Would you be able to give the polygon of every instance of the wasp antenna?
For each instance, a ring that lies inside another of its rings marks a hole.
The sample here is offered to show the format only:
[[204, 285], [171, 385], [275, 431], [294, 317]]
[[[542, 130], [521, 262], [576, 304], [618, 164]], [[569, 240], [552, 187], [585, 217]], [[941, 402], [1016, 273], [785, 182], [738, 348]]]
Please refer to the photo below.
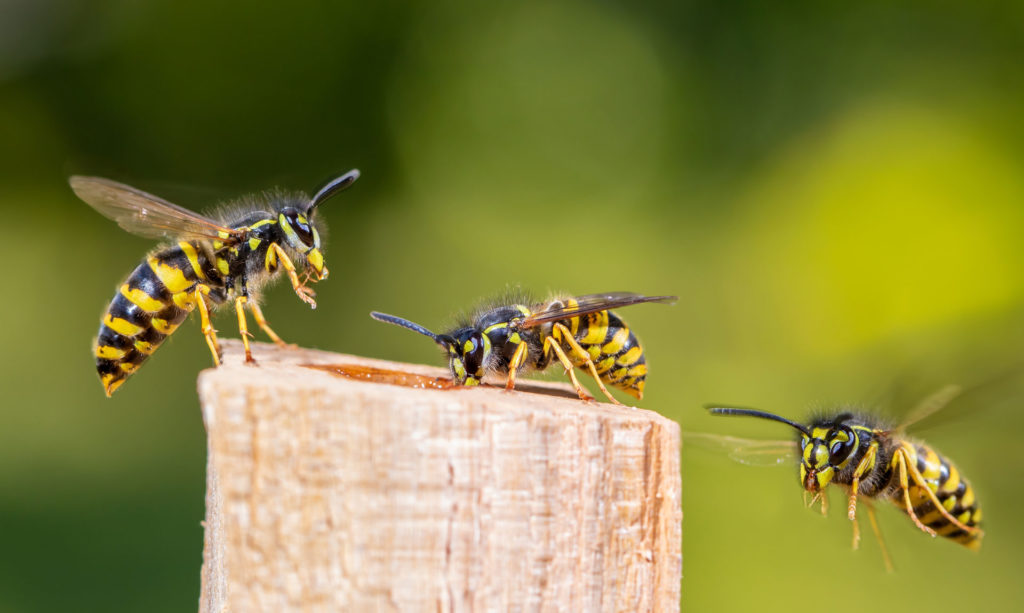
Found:
[[318, 206], [337, 193], [347, 188], [360, 177], [360, 171], [357, 169], [352, 169], [346, 173], [327, 182], [311, 199], [306, 213], [312, 212]]
[[784, 423], [798, 430], [807, 436], [811, 436], [809, 429], [803, 425], [774, 414], [754, 409], [734, 407], [722, 407], [710, 405], [705, 405], [705, 407], [710, 413], [718, 415], [741, 416], [748, 416], [772, 420]]
[[430, 338], [440, 344], [445, 345], [446, 343], [443, 337], [434, 333], [420, 325], [405, 319], [395, 316], [374, 311], [369, 314], [375, 320], [396, 325], [419, 333]]

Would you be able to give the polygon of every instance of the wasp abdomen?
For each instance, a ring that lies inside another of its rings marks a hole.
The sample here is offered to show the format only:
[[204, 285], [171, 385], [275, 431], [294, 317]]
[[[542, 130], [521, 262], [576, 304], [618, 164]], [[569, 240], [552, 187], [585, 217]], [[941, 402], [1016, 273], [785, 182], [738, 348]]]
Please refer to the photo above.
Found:
[[107, 395], [111, 395], [158, 347], [185, 319], [195, 305], [191, 293], [199, 283], [223, 284], [219, 278], [211, 278], [212, 272], [202, 249], [194, 243], [183, 242], [154, 254], [136, 268], [120, 288], [107, 309], [100, 327], [95, 348], [97, 370]]
[[[602, 381], [639, 399], [642, 398], [647, 372], [647, 367], [643, 350], [636, 336], [615, 313], [608, 311], [601, 311], [571, 318], [565, 321], [574, 338], [590, 356]], [[581, 366], [584, 361], [570, 353], [571, 358], [577, 366]]]
[[[982, 514], [977, 505], [973, 488], [960, 474], [957, 468], [945, 458], [926, 445], [905, 443], [903, 447], [913, 451], [917, 470], [946, 511], [964, 525], [973, 528], [981, 522]], [[910, 488], [911, 503], [914, 511], [923, 524], [936, 531], [939, 536], [949, 538], [975, 550], [981, 546], [982, 531], [966, 531], [947, 519], [935, 506], [930, 497], [919, 484], [911, 483]]]

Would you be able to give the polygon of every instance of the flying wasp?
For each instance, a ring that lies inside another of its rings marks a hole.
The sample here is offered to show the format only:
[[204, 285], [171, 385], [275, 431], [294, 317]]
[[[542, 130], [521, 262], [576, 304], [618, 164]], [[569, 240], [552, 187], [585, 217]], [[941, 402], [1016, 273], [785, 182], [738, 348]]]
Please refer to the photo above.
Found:
[[359, 171], [354, 169], [326, 183], [311, 199], [303, 194], [272, 192], [239, 200], [216, 219], [201, 215], [129, 186], [98, 177], [71, 176], [68, 183], [81, 199], [127, 231], [148, 238], [162, 238], [176, 241], [153, 250], [123, 283], [104, 314], [94, 349], [97, 370], [108, 397], [125, 382], [195, 308], [200, 312], [202, 330], [216, 366], [222, 355], [210, 319], [210, 310], [233, 301], [247, 361], [252, 362], [244, 310], [247, 306], [260, 328], [278, 345], [285, 345], [279, 336], [270, 328], [258, 304], [261, 288], [283, 270], [298, 297], [313, 308], [317, 307], [307, 283], [328, 277], [314, 216], [319, 205], [357, 180]]
[[856, 515], [859, 499], [865, 499], [869, 520], [879, 542], [887, 569], [893, 569], [870, 502], [881, 499], [891, 502], [908, 515], [917, 528], [932, 536], [943, 536], [974, 550], [979, 550], [984, 532], [978, 527], [982, 517], [973, 488], [950, 461], [925, 443], [908, 439], [904, 435], [905, 428], [940, 409], [961, 391], [959, 387], [947, 386], [921, 403], [899, 426], [891, 427], [875, 416], [848, 412], [837, 412], [814, 420], [806, 425], [766, 412], [749, 408], [708, 406], [708, 410], [714, 415], [745, 416], [782, 422], [798, 432], [797, 441], [752, 441], [730, 437], [700, 436], [716, 438], [721, 445], [729, 448], [740, 462], [757, 463], [757, 456], [775, 463], [780, 451], [797, 452], [800, 457], [799, 473], [802, 487], [821, 501], [823, 514], [827, 511], [826, 487], [833, 483], [848, 493], [847, 516], [853, 523], [853, 548], [857, 548], [860, 536]]
[[436, 334], [420, 325], [398, 317], [377, 312], [371, 312], [371, 318], [406, 328], [432, 338], [446, 353], [452, 374], [459, 385], [480, 385], [486, 373], [506, 375], [506, 389], [511, 391], [520, 372], [542, 371], [550, 365], [554, 356], [563, 365], [579, 397], [585, 400], [590, 399], [576, 377], [574, 368], [585, 368], [595, 379], [602, 393], [613, 403], [620, 404], [607, 390], [605, 383], [638, 399], [642, 398], [647, 372], [646, 359], [637, 337], [611, 309], [647, 302], [667, 303], [676, 300], [676, 296], [645, 296], [633, 293], [620, 292], [554, 299], [538, 304], [524, 304], [525, 300], [483, 309], [450, 333]]

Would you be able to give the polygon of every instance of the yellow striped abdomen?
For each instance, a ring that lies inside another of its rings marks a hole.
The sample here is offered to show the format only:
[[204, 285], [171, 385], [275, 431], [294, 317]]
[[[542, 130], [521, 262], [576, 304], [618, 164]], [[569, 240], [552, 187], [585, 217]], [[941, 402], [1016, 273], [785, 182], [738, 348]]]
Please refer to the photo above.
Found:
[[[609, 311], [602, 311], [568, 319], [563, 322], [583, 349], [588, 352], [602, 381], [608, 385], [617, 388], [638, 399], [642, 398], [647, 372], [647, 367], [643, 350], [637, 338], [624, 322], [614, 313]], [[576, 366], [582, 366], [586, 363], [572, 351], [567, 351], [569, 356]]]
[[104, 314], [96, 342], [95, 351], [97, 370], [108, 397], [137, 369], [182, 322], [194, 306], [191, 293], [199, 282], [223, 285], [222, 277], [211, 271], [202, 250], [194, 243], [182, 242], [154, 254], [136, 268], [120, 288]]
[[[963, 524], [972, 528], [977, 527], [983, 516], [975, 498], [974, 490], [953, 464], [926, 445], [905, 443], [904, 448], [914, 450], [912, 455], [916, 460], [916, 468], [947, 512]], [[922, 487], [911, 481], [910, 488], [911, 504], [915, 513], [924, 525], [935, 530], [938, 535], [951, 539], [972, 549], [980, 548], [982, 535], [982, 531], [968, 532], [960, 528], [941, 514]]]

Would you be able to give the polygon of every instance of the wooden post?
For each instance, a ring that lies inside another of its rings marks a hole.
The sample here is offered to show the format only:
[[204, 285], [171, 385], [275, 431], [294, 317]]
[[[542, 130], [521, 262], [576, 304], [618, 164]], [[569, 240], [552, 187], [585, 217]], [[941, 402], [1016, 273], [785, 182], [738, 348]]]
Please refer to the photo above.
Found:
[[224, 365], [200, 374], [199, 393], [208, 434], [207, 511], [200, 611], [204, 613], [272, 611], [679, 611], [681, 572], [681, 520], [678, 424], [653, 412], [578, 400], [567, 385], [523, 381], [512, 394], [498, 387], [426, 389], [377, 382], [393, 375], [366, 373], [370, 381], [349, 378], [307, 365], [362, 365], [416, 374], [403, 383], [436, 387], [434, 377], [448, 377], [442, 369], [259, 344], [252, 346], [259, 366], [244, 365], [240, 342], [224, 341]]

